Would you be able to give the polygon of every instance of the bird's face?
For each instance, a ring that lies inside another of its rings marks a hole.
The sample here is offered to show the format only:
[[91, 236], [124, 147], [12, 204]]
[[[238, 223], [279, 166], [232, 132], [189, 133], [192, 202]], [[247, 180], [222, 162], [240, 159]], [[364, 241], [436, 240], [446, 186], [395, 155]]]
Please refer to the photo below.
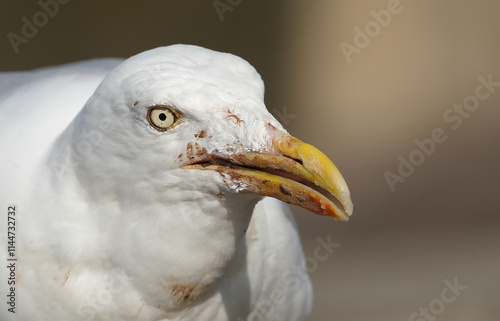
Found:
[[[353, 210], [348, 188], [342, 176], [333, 163], [319, 150], [289, 135], [266, 109], [263, 100], [263, 83], [256, 71], [245, 61], [232, 55], [220, 53], [193, 46], [170, 46], [149, 51], [131, 58], [123, 63], [104, 80], [89, 104], [94, 119], [118, 119], [110, 126], [103, 126], [105, 140], [98, 149], [103, 149], [102, 155], [120, 162], [128, 162], [129, 166], [122, 175], [149, 177], [159, 185], [175, 185], [195, 189], [202, 186], [218, 197], [231, 194], [241, 195], [250, 193], [272, 197], [300, 206], [317, 214], [330, 216], [346, 221]], [[103, 94], [111, 91], [116, 93], [113, 97]]]

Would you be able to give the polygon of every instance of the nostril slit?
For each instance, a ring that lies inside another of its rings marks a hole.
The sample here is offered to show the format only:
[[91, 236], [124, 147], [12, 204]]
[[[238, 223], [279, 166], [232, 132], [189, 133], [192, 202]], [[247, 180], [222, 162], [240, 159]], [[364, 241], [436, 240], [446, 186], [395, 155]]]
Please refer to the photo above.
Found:
[[291, 159], [300, 164], [301, 165], [303, 165], [303, 161], [299, 159], [288, 156], [286, 156], [286, 157]]

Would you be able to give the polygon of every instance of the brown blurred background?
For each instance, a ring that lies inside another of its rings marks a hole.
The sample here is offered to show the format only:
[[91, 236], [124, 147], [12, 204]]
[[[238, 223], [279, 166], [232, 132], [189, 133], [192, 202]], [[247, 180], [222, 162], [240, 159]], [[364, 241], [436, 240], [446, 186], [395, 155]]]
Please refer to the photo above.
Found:
[[[178, 43], [194, 44], [239, 55], [250, 62], [261, 74], [266, 84], [266, 105], [293, 135], [313, 144], [332, 158], [348, 182], [356, 209], [349, 223], [342, 223], [316, 216], [295, 208], [306, 254], [310, 259], [311, 276], [315, 287], [314, 309], [310, 320], [362, 320], [467, 321], [498, 320], [500, 313], [500, 206], [498, 201], [500, 193], [500, 87], [492, 84], [490, 96], [471, 112], [453, 110], [454, 103], [473, 102], [480, 75], [500, 82], [499, 2], [494, 0], [471, 0], [413, 1], [409, 0], [309, 1], [217, 0], [199, 1], [70, 1], [45, 21], [40, 16], [38, 33], [20, 45], [16, 54], [6, 35], [10, 32], [22, 36], [23, 16], [30, 20], [42, 9], [36, 1], [3, 1], [0, 16], [0, 70], [22, 70], [98, 57], [126, 57], [154, 47]], [[399, 157], [418, 156], [416, 140], [425, 141], [437, 127], [446, 135], [446, 142], [436, 144], [435, 148], [404, 182], [395, 182], [393, 192], [383, 174], [389, 171], [398, 176]], [[341, 245], [327, 260], [313, 265], [316, 237], [328, 238]], [[441, 297], [447, 279], [453, 284], [455, 277], [460, 285], [466, 286], [452, 302], [445, 303]], [[429, 309], [428, 317], [418, 313], [420, 307]], [[444, 113], [455, 120], [445, 121]]]

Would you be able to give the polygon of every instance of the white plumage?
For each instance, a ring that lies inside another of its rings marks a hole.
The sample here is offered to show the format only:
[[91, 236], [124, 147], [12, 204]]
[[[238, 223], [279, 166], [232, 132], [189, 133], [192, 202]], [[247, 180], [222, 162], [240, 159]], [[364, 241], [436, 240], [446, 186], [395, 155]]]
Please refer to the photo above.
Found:
[[[297, 196], [293, 185], [283, 184], [296, 177], [279, 178], [271, 191], [266, 191], [266, 180], [251, 181], [260, 175], [274, 176], [282, 168], [253, 165], [255, 155], [276, 156], [277, 138], [288, 136], [282, 127], [267, 111], [263, 102], [264, 87], [259, 75], [248, 63], [238, 57], [193, 46], [177, 45], [147, 51], [122, 62], [117, 59], [94, 60], [26, 72], [0, 74], [0, 125], [2, 162], [0, 191], [2, 211], [10, 204], [17, 204], [17, 227], [16, 314], [0, 309], [0, 319], [28, 320], [305, 320], [311, 308], [311, 285], [304, 268], [304, 259], [294, 221], [286, 206], [278, 200], [267, 198], [257, 204], [263, 195], [275, 196], [288, 202], [315, 203]], [[332, 205], [340, 219], [346, 219], [353, 209], [343, 178], [332, 204], [322, 196], [319, 208]], [[167, 130], [155, 127], [148, 111], [160, 107], [175, 114], [176, 123]], [[310, 196], [317, 192], [299, 184]], [[237, 176], [248, 168], [253, 169], [250, 175]], [[315, 185], [331, 190], [328, 186], [314, 181]], [[5, 228], [0, 242], [6, 244]], [[254, 177], [253, 167], [262, 168]], [[2, 250], [2, 263], [7, 260]]]

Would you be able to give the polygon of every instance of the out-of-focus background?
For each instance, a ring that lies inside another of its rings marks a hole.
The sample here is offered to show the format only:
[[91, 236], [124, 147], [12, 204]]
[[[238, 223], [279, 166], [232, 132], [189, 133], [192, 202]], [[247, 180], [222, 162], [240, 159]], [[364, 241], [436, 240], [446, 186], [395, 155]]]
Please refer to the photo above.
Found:
[[[354, 215], [348, 223], [341, 223], [294, 208], [302, 237], [315, 292], [312, 321], [327, 320], [351, 321], [358, 320], [469, 321], [498, 320], [500, 312], [500, 37], [499, 2], [494, 0], [431, 0], [285, 1], [244, 0], [170, 1], [41, 1], [3, 1], [0, 13], [0, 71], [22, 70], [98, 57], [127, 57], [150, 48], [177, 43], [187, 43], [236, 54], [249, 61], [261, 74], [266, 84], [266, 103], [270, 111], [294, 135], [316, 146], [333, 159], [349, 184], [355, 207]], [[314, 256], [314, 250], [323, 243], [318, 238], [336, 243], [334, 250], [325, 261]], [[43, 3], [57, 4], [45, 8], [50, 14], [44, 14]]]

